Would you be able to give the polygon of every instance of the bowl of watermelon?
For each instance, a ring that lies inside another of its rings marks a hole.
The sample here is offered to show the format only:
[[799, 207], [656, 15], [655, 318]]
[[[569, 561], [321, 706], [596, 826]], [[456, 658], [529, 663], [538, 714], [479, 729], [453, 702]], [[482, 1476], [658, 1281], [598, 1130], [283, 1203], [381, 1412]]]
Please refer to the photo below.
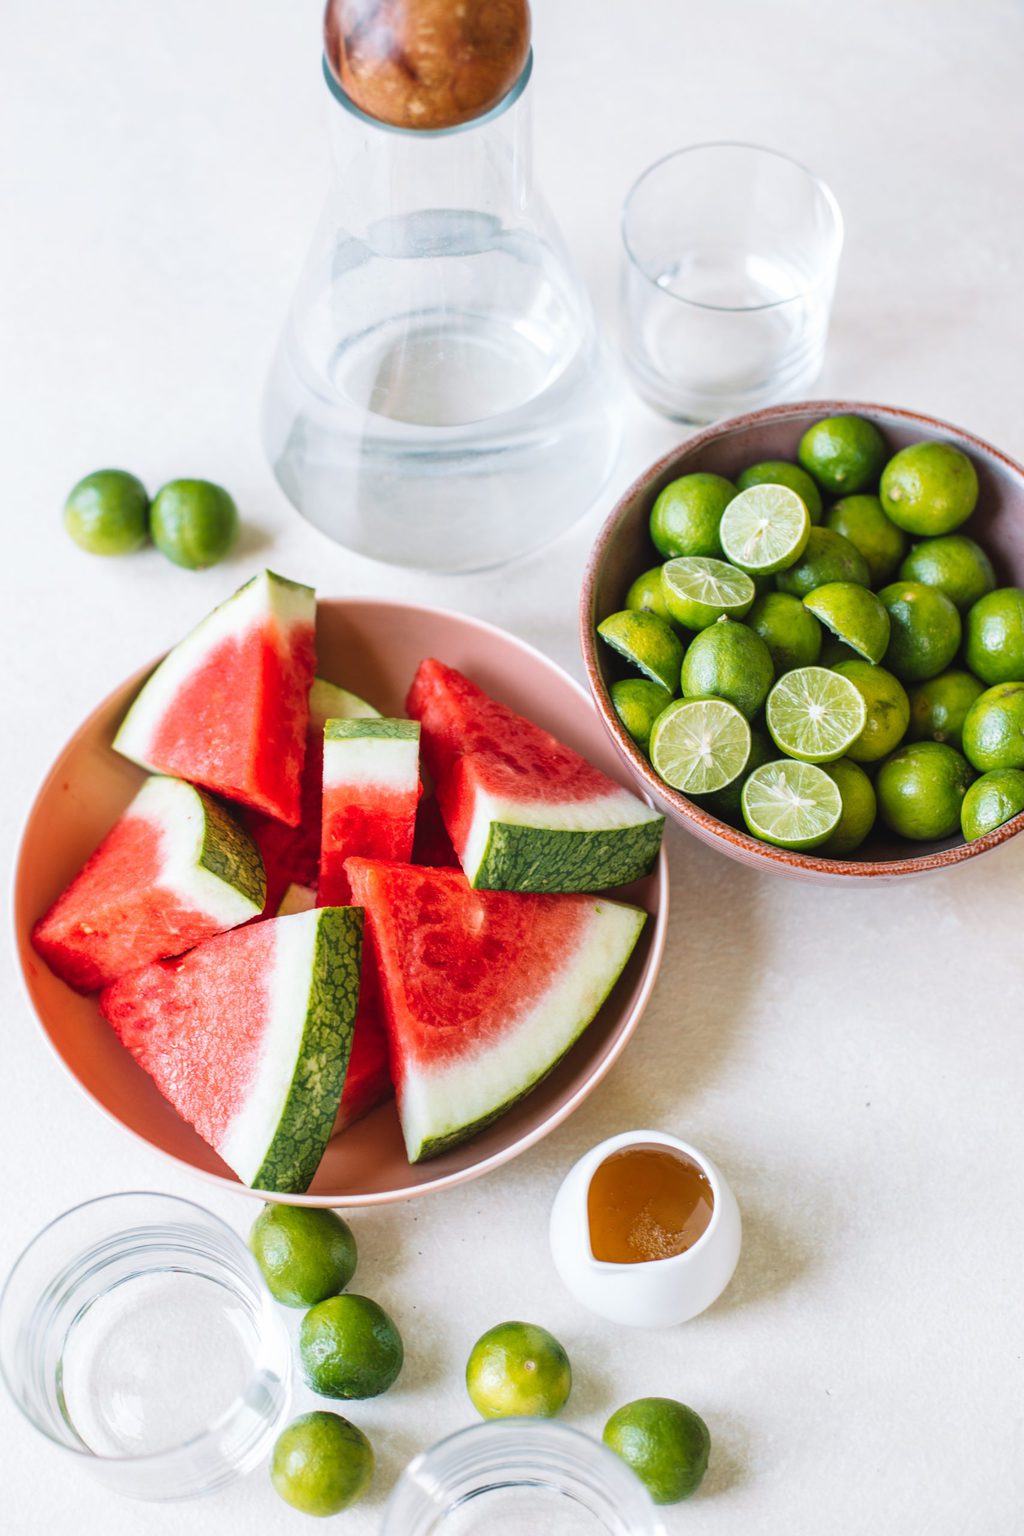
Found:
[[28, 816], [15, 875], [15, 934], [29, 1000], [56, 1055], [87, 1094], [125, 1130], [202, 1176], [263, 1197], [319, 1206], [370, 1205], [407, 1198], [485, 1173], [525, 1151], [566, 1118], [613, 1066], [636, 1027], [656, 979], [667, 928], [667, 876], [660, 815], [634, 791], [585, 691], [540, 653], [495, 627], [451, 612], [379, 600], [316, 600], [310, 589], [263, 572], [206, 618], [160, 662], [128, 679], [79, 728], [54, 764]]

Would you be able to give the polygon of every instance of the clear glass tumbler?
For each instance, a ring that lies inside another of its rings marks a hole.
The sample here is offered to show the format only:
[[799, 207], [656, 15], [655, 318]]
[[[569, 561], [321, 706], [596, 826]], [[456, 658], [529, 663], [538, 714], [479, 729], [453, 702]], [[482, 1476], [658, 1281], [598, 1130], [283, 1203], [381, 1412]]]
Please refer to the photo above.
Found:
[[676, 151], [648, 168], [630, 190], [623, 209], [624, 266], [622, 292], [623, 351], [637, 392], [654, 408], [677, 420], [700, 425], [763, 405], [805, 395], [821, 371], [843, 234], [841, 213], [831, 190], [805, 167], [781, 153], [741, 143], [710, 143]]
[[587, 296], [533, 180], [529, 114], [529, 61], [517, 83], [491, 113], [457, 127], [434, 131], [394, 128], [368, 117], [352, 103], [326, 64], [333, 171], [326, 207], [298, 283], [267, 384], [263, 414], [264, 448], [283, 491], [303, 515], [337, 542], [379, 560], [435, 571], [468, 571], [498, 564], [551, 540], [585, 513], [610, 474], [619, 440], [614, 392]]
[[254, 1261], [240, 1238], [215, 1216], [189, 1201], [152, 1193], [126, 1193], [99, 1198], [72, 1209], [43, 1229], [15, 1263], [0, 1299], [0, 1370], [16, 1403], [33, 1426], [122, 1494], [153, 1501], [177, 1500], [212, 1492], [258, 1464], [266, 1455], [288, 1406], [291, 1368], [288, 1336]]
[[537, 1536], [546, 1531], [562, 1536], [664, 1536], [664, 1528], [647, 1493], [635, 1474], [601, 1443], [569, 1427], [541, 1419], [508, 1419], [479, 1424], [454, 1434], [415, 1459], [403, 1473], [385, 1510], [380, 1536]]

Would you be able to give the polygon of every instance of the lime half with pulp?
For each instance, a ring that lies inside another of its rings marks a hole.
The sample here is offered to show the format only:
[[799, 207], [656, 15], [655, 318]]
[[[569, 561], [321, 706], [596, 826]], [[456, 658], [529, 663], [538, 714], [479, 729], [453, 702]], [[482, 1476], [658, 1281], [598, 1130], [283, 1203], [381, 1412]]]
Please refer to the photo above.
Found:
[[786, 568], [798, 559], [808, 542], [811, 524], [807, 506], [796, 492], [781, 484], [753, 485], [735, 497], [725, 508], [719, 528], [719, 536], [724, 554], [737, 567], [751, 574], [770, 574]]
[[825, 842], [839, 825], [844, 810], [840, 789], [824, 770], [809, 763], [779, 760], [755, 769], [746, 780], [741, 797], [744, 821], [754, 836], [780, 847], [797, 851], [811, 849]]
[[798, 761], [816, 763], [834, 760], [844, 755], [857, 739], [866, 724], [867, 711], [864, 699], [854, 684], [840, 674], [825, 668], [815, 666], [796, 669], [783, 675], [769, 693], [766, 708], [766, 721], [769, 732], [781, 751]]
[[711, 558], [679, 557], [668, 561], [662, 568], [662, 578], [666, 604], [672, 617], [690, 630], [702, 630], [722, 617], [742, 618], [753, 604], [757, 592], [750, 576], [723, 561]]
[[829, 583], [815, 589], [804, 598], [805, 607], [842, 642], [872, 664], [879, 664], [886, 653], [890, 639], [890, 616], [875, 594], [859, 584], [841, 581]]
[[649, 678], [667, 688], [671, 696], [678, 691], [680, 670], [684, 653], [682, 642], [666, 620], [648, 610], [624, 610], [609, 616], [598, 625], [598, 633], [604, 641]]
[[745, 716], [736, 706], [721, 698], [679, 700], [669, 705], [655, 722], [650, 739], [650, 755], [653, 766], [667, 784], [687, 795], [707, 794], [722, 789], [738, 777], [746, 766], [751, 751], [751, 731]]

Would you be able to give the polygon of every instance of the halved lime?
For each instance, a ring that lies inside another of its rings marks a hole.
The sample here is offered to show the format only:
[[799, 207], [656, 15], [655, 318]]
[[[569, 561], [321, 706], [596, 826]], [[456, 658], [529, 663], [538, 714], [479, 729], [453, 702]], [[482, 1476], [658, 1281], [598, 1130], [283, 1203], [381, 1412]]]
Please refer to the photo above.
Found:
[[678, 691], [680, 670], [684, 653], [682, 642], [666, 620], [647, 610], [624, 610], [609, 616], [598, 625], [598, 634], [615, 650], [651, 679], [668, 689], [671, 696]]
[[749, 724], [739, 709], [721, 698], [678, 700], [667, 706], [653, 725], [650, 741], [650, 754], [653, 767], [670, 786], [688, 795], [706, 794], [723, 788], [744, 772], [751, 750], [751, 733]]
[[982, 837], [1024, 810], [1024, 771], [1017, 769], [1001, 769], [985, 773], [972, 784], [964, 797], [961, 808], [961, 825], [965, 839], [969, 841]]
[[871, 663], [878, 664], [886, 653], [890, 638], [890, 621], [888, 613], [877, 596], [866, 588], [852, 582], [832, 582], [815, 589], [804, 598], [804, 604], [837, 638]]
[[799, 465], [786, 460], [766, 460], [750, 466], [737, 477], [735, 484], [739, 491], [744, 491], [752, 486], [767, 483], [787, 486], [799, 495], [807, 507], [812, 524], [821, 522], [823, 508], [821, 495], [815, 480]]
[[766, 706], [766, 721], [770, 734], [782, 752], [801, 762], [816, 763], [835, 760], [844, 755], [857, 739], [866, 724], [867, 710], [862, 694], [846, 677], [825, 668], [815, 666], [791, 670], [779, 679], [769, 694]]
[[753, 485], [739, 494], [725, 507], [719, 529], [719, 537], [725, 557], [742, 570], [755, 574], [770, 574], [786, 568], [797, 560], [808, 542], [811, 524], [808, 508], [800, 496], [790, 488], [775, 484]]
[[742, 797], [743, 816], [748, 828], [754, 836], [780, 847], [797, 851], [814, 848], [827, 840], [839, 825], [842, 816], [843, 802], [839, 788], [824, 770], [809, 763], [779, 760], [755, 769], [745, 781]]
[[689, 629], [702, 630], [723, 616], [742, 618], [753, 604], [756, 590], [750, 576], [723, 561], [711, 558], [681, 557], [667, 561], [661, 570], [666, 603], [671, 616]]

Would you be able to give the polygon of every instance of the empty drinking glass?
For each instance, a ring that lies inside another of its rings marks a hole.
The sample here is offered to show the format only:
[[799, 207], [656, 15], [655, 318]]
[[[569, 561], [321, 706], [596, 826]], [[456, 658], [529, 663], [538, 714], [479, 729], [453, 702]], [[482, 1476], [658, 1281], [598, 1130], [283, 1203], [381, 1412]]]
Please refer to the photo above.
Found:
[[649, 404], [674, 419], [699, 424], [806, 393], [821, 371], [842, 238], [841, 210], [829, 188], [799, 163], [775, 151], [739, 143], [711, 143], [680, 150], [655, 163], [636, 181], [624, 205], [623, 343], [626, 362], [637, 390]]

